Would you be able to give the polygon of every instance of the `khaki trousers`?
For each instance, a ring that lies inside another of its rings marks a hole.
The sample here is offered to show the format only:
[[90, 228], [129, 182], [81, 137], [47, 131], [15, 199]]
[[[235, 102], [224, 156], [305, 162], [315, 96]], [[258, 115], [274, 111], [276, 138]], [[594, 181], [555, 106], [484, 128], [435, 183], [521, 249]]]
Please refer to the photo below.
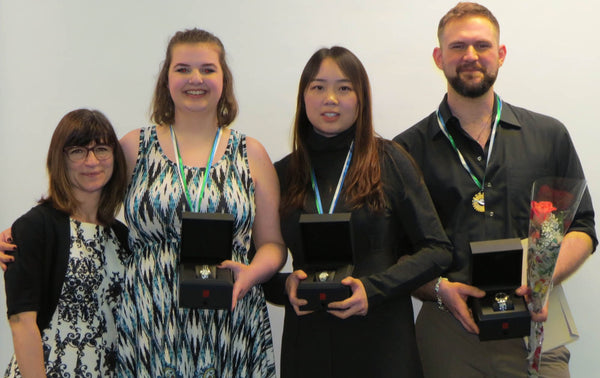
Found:
[[[416, 322], [416, 336], [423, 367], [425, 378], [455, 378], [496, 377], [500, 378], [519, 377], [527, 377], [527, 352], [525, 344], [522, 338], [480, 342], [478, 336], [466, 332], [458, 320], [448, 312], [439, 310], [434, 302], [424, 302]], [[564, 347], [559, 347], [543, 354], [540, 372], [540, 377], [565, 378], [570, 377], [568, 365], [570, 355], [568, 350]]]

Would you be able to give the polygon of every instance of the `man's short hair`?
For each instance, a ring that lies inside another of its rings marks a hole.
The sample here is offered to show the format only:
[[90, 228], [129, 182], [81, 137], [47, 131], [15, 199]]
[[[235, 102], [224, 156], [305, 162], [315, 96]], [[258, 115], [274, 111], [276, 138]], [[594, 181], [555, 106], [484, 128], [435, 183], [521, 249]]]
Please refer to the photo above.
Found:
[[438, 30], [437, 34], [440, 41], [445, 27], [450, 21], [466, 17], [482, 17], [488, 19], [493, 24], [499, 36], [500, 28], [498, 21], [489, 9], [479, 4], [471, 2], [460, 2], [446, 13], [441, 19], [438, 26]]

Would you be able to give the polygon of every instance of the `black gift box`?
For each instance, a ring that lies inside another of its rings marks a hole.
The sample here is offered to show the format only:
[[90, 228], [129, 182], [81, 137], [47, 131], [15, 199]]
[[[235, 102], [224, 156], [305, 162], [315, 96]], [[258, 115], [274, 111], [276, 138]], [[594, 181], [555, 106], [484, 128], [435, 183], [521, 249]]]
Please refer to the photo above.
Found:
[[470, 243], [472, 255], [472, 284], [486, 292], [486, 296], [482, 298], [469, 297], [470, 305], [474, 319], [480, 330], [479, 337], [481, 341], [515, 338], [529, 335], [531, 317], [524, 298], [516, 295], [515, 291], [521, 284], [523, 261], [523, 250], [520, 240], [515, 238], [475, 242]]
[[179, 306], [187, 308], [218, 309], [230, 309], [232, 304], [233, 276], [231, 270], [216, 268], [223, 260], [231, 259], [234, 217], [230, 214], [184, 212], [182, 217], [181, 240], [181, 250], [179, 266]]
[[300, 310], [326, 310], [329, 303], [343, 300], [351, 296], [351, 290], [348, 286], [342, 285], [340, 281], [353, 273], [353, 237], [351, 223], [351, 213], [335, 213], [333, 214], [302, 214], [299, 221], [302, 246], [304, 258], [304, 264], [301, 268], [307, 273], [308, 277], [299, 284], [296, 297], [308, 300], [306, 305], [300, 307]]

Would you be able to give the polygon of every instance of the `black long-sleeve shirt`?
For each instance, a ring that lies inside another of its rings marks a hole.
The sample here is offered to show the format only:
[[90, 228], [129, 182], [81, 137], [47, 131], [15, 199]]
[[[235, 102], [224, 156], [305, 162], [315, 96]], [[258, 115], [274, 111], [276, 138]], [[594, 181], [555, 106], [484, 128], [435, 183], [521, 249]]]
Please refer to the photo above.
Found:
[[[440, 129], [435, 112], [395, 138], [413, 157], [422, 170], [427, 186], [446, 232], [454, 246], [453, 264], [447, 275], [453, 281], [470, 283], [470, 255], [469, 242], [507, 238], [526, 238], [528, 233], [532, 184], [536, 179], [550, 176], [576, 178], [585, 178], [578, 156], [569, 135], [563, 124], [553, 118], [516, 107], [504, 102], [489, 163], [486, 169], [488, 146], [484, 149], [462, 129], [457, 118], [452, 116], [445, 97], [440, 106], [440, 113], [449, 131], [474, 174], [481, 180], [485, 171], [485, 213], [477, 213], [472, 206], [472, 197], [479, 189], [461, 164], [456, 152]], [[587, 188], [569, 231], [580, 231], [590, 235], [595, 249], [597, 244], [593, 208], [589, 192]]]
[[[380, 140], [380, 157], [384, 190], [387, 205], [384, 213], [373, 213], [362, 207], [351, 212], [355, 244], [355, 270], [353, 275], [363, 283], [368, 297], [369, 307], [367, 315], [341, 320], [325, 312], [318, 312], [298, 317], [285, 297], [273, 295], [273, 285], [281, 296], [284, 292], [283, 283], [286, 275], [280, 275], [266, 286], [267, 299], [286, 304], [281, 363], [283, 377], [325, 376], [332, 377], [394, 376], [419, 377], [422, 373], [415, 343], [411, 291], [439, 275], [450, 263], [450, 247], [422, 179], [412, 159], [396, 145], [388, 141]], [[308, 142], [310, 153], [325, 212], [329, 207], [354, 131], [352, 130], [328, 139], [311, 132]], [[294, 259], [294, 269], [302, 268], [304, 259], [300, 245], [299, 217], [302, 212], [317, 213], [312, 190], [303, 210], [297, 209], [281, 219], [282, 235]], [[286, 176], [295, 173], [288, 170], [289, 156], [275, 164], [280, 181], [282, 194], [286, 191]], [[342, 195], [334, 212], [350, 211]], [[401, 256], [407, 257], [399, 262]]]

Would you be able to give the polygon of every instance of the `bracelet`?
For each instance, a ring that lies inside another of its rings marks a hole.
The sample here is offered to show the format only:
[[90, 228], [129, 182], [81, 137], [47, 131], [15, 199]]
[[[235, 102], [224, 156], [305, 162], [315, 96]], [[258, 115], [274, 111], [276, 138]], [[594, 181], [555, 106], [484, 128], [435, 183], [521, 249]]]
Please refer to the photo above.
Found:
[[448, 279], [441, 276], [437, 279], [434, 289], [434, 292], [437, 304], [439, 310], [446, 311], [447, 311], [447, 309], [443, 303], [442, 299], [439, 294], [440, 283], [444, 280], [448, 281], [446, 280]]

